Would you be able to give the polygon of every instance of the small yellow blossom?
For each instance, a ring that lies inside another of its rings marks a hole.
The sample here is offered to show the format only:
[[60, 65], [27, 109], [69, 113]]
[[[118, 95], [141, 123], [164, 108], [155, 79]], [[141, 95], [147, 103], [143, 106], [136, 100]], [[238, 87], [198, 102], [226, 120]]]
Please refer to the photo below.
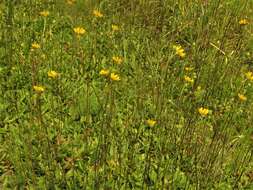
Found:
[[245, 25], [249, 24], [248, 20], [246, 19], [241, 19], [239, 22], [240, 25]]
[[93, 10], [93, 15], [98, 18], [104, 17], [103, 16], [103, 15], [100, 11], [96, 10]]
[[120, 81], [120, 79], [119, 75], [115, 74], [116, 73], [111, 73], [110, 76], [111, 80], [116, 81]]
[[188, 76], [184, 76], [184, 80], [187, 82], [192, 83], [194, 82], [194, 80]]
[[40, 45], [38, 43], [34, 42], [34, 44], [33, 42], [31, 46], [32, 48], [33, 49], [39, 49], [40, 47]]
[[185, 67], [185, 71], [192, 71], [193, 69], [193, 67]]
[[111, 25], [112, 31], [119, 31], [120, 30], [119, 26], [113, 24]]
[[44, 17], [50, 16], [49, 15], [49, 11], [41, 11], [39, 14]]
[[249, 80], [253, 81], [253, 73], [251, 71], [247, 71], [249, 72], [245, 73], [246, 78]]
[[36, 85], [32, 87], [34, 88], [32, 89], [34, 89], [36, 93], [43, 93], [45, 89], [43, 86]]
[[173, 49], [175, 49], [177, 55], [181, 57], [182, 58], [184, 58], [186, 55], [185, 51], [182, 47], [181, 45], [175, 45], [174, 44]]
[[121, 57], [117, 56], [113, 56], [112, 59], [114, 62], [114, 63], [119, 64], [120, 64], [124, 61], [123, 60]]
[[67, 4], [72, 5], [77, 1], [75, 0], [67, 0]]
[[248, 100], [247, 99], [247, 97], [245, 95], [238, 93], [238, 96], [239, 100], [244, 101]]
[[82, 35], [86, 33], [86, 30], [84, 28], [80, 27], [76, 27], [73, 29], [76, 34], [78, 35]]
[[99, 74], [103, 76], [108, 76], [109, 74], [109, 70], [105, 69], [101, 69], [103, 70], [100, 70]]
[[201, 107], [198, 109], [199, 114], [202, 116], [206, 116], [210, 111], [211, 110]]
[[148, 126], [153, 127], [157, 122], [156, 121], [152, 119], [149, 119], [145, 122], [147, 122]]
[[47, 74], [49, 75], [47, 76], [54, 79], [57, 78], [60, 74], [55, 71], [51, 70], [50, 72], [49, 70]]

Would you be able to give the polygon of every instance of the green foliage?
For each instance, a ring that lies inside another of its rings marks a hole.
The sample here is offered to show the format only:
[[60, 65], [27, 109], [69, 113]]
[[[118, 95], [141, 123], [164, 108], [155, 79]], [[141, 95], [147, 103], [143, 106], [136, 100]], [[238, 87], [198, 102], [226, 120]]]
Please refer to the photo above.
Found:
[[253, 3], [249, 1], [190, 0], [186, 1], [158, 0], [153, 1], [137, 0], [66, 0], [62, 1], [44, 0], [6, 0], [0, 3], [0, 170], [0, 189], [156, 189], [252, 189], [253, 179], [253, 66], [253, 44], [252, 27]]

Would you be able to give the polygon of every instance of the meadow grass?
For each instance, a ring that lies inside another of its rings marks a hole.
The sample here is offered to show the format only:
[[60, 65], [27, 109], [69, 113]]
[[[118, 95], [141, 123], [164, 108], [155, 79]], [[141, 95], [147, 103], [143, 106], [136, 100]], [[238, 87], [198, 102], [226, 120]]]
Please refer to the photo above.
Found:
[[225, 189], [253, 189], [253, 32], [253, 2], [249, 0], [176, 0], [24, 0], [5, 0], [0, 3], [0, 135], [0, 189], [42, 189], [108, 189]]

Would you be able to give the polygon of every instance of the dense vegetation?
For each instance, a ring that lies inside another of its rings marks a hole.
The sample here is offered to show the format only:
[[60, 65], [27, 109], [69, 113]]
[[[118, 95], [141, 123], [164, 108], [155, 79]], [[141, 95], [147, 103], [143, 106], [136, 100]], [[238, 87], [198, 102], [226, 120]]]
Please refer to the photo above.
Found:
[[0, 2], [0, 170], [0, 189], [6, 190], [21, 189], [88, 189], [201, 189], [253, 189], [253, 0], [176, 0], [5, 0]]

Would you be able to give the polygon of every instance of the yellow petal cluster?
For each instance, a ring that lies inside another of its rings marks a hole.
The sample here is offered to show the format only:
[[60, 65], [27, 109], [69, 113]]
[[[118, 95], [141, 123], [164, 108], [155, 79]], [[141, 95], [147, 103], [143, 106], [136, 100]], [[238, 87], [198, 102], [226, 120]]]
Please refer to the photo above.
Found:
[[93, 15], [98, 18], [102, 18], [103, 16], [103, 15], [100, 11], [96, 10], [93, 10]]
[[33, 42], [31, 46], [32, 48], [33, 49], [39, 49], [41, 47], [38, 43], [34, 42], [34, 44]]
[[247, 99], [247, 97], [245, 95], [238, 93], [238, 97], [240, 101], [246, 101]]
[[121, 57], [117, 56], [113, 56], [112, 58], [113, 62], [117, 64], [121, 64], [123, 61], [123, 59]]
[[49, 15], [49, 11], [41, 11], [39, 14], [44, 17], [50, 16]]
[[149, 119], [146, 121], [148, 126], [152, 127], [158, 122], [152, 119]]
[[34, 85], [33, 88], [34, 89], [36, 93], [43, 93], [45, 90], [46, 89], [42, 86], [38, 85]]
[[120, 76], [114, 73], [111, 73], [110, 76], [111, 80], [116, 81], [120, 81]]
[[48, 73], [48, 77], [55, 79], [55, 78], [59, 77], [60, 74], [55, 71], [51, 70], [52, 71], [48, 71], [47, 75]]
[[189, 83], [194, 83], [194, 80], [188, 76], [184, 76], [184, 80]]
[[73, 29], [76, 34], [78, 35], [82, 35], [86, 33], [86, 30], [82, 27], [76, 27]]
[[99, 73], [100, 75], [104, 76], [108, 76], [109, 74], [109, 70], [105, 69], [101, 69]]
[[210, 111], [211, 110], [201, 107], [198, 109], [199, 114], [202, 116], [206, 116]]
[[173, 49], [175, 49], [176, 53], [179, 57], [184, 58], [186, 55], [185, 51], [182, 47], [181, 45], [175, 45], [174, 44]]
[[239, 22], [240, 25], [245, 25], [249, 24], [248, 20], [246, 19], [241, 19]]
[[249, 80], [253, 81], [253, 73], [250, 71], [249, 71], [245, 73], [246, 78]]
[[112, 31], [119, 31], [120, 30], [119, 26], [113, 24], [111, 25]]

